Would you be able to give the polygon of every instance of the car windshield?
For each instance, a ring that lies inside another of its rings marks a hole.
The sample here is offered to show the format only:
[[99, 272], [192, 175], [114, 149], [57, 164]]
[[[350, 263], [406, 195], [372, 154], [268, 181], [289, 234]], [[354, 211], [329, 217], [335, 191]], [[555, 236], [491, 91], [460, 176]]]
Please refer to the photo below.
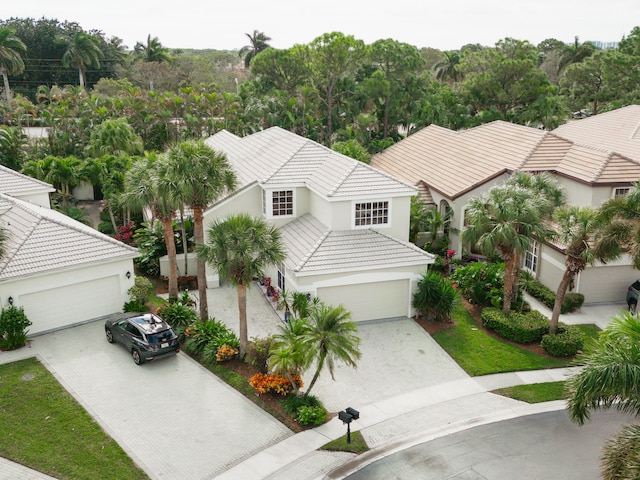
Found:
[[171, 339], [175, 337], [175, 335], [172, 329], [170, 329], [157, 333], [151, 334], [147, 334], [147, 339], [150, 344], [156, 344], [164, 342]]

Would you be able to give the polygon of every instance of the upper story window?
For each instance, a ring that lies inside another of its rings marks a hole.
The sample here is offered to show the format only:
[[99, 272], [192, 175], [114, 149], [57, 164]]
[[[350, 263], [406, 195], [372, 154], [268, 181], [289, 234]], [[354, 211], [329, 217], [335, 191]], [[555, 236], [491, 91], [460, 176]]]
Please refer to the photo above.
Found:
[[524, 268], [528, 270], [534, 274], [537, 272], [537, 268], [539, 255], [539, 245], [537, 241], [533, 240], [530, 243], [529, 247], [525, 254], [524, 259]]
[[614, 191], [614, 198], [617, 198], [622, 197], [628, 194], [630, 190], [630, 187], [625, 187], [623, 188], [615, 188]]
[[288, 190], [284, 191], [272, 191], [272, 212], [273, 216], [280, 216], [293, 215], [293, 190]]
[[389, 201], [381, 201], [377, 202], [371, 202], [355, 203], [355, 226], [382, 225], [387, 225], [389, 222]]

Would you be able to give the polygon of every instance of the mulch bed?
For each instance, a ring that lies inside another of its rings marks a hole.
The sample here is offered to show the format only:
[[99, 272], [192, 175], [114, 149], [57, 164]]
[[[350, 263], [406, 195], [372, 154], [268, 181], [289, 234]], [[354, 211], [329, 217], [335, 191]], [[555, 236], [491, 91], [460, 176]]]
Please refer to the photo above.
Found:
[[[556, 358], [549, 355], [546, 352], [539, 344], [528, 344], [528, 345], [512, 342], [501, 337], [491, 330], [487, 329], [483, 324], [481, 318], [481, 310], [479, 306], [472, 304], [465, 299], [461, 299], [462, 303], [474, 320], [478, 328], [497, 340], [537, 354], [549, 358]], [[446, 330], [456, 325], [456, 322], [439, 322], [430, 320], [420, 317], [413, 318], [425, 331], [431, 335], [440, 331]]]

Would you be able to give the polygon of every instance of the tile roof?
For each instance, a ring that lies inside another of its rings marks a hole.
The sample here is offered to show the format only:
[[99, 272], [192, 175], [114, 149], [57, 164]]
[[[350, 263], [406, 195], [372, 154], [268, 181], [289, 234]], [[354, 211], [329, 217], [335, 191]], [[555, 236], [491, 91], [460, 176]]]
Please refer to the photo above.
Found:
[[361, 162], [333, 151], [319, 144], [278, 127], [272, 127], [266, 130], [241, 138], [226, 131], [219, 132], [206, 140], [207, 145], [226, 154], [237, 175], [240, 187], [257, 180], [265, 186], [304, 185], [328, 198], [345, 198], [369, 195], [412, 195], [416, 193], [415, 188], [389, 175]]
[[422, 250], [408, 242], [402, 242], [375, 230], [367, 229], [332, 231], [311, 215], [305, 215], [279, 228], [287, 251], [287, 265], [299, 275], [304, 274], [329, 273], [333, 271], [376, 269], [395, 266], [426, 265], [433, 263], [433, 255]]
[[51, 185], [20, 173], [4, 166], [0, 165], [0, 193], [16, 196], [27, 194], [45, 192], [55, 192], [55, 188]]
[[8, 235], [4, 245], [5, 254], [0, 261], [0, 281], [30, 275], [109, 261], [116, 259], [133, 258], [139, 255], [137, 249], [130, 247], [60, 213], [53, 210], [22, 201], [0, 193], [0, 222], [5, 228]]
[[601, 148], [630, 158], [640, 163], [640, 105], [631, 105], [579, 120], [573, 120], [553, 130], [555, 134], [581, 144]]
[[[617, 151], [576, 141], [554, 132], [549, 132], [501, 121], [496, 121], [463, 131], [455, 132], [433, 125], [426, 127], [373, 157], [372, 165], [419, 187], [424, 199], [426, 192], [437, 191], [446, 197], [454, 199], [503, 173], [519, 170], [532, 171], [548, 171], [571, 177], [583, 182], [593, 184], [604, 184], [636, 182], [640, 177], [640, 157], [629, 157]], [[640, 134], [636, 133], [637, 141], [640, 147]]]

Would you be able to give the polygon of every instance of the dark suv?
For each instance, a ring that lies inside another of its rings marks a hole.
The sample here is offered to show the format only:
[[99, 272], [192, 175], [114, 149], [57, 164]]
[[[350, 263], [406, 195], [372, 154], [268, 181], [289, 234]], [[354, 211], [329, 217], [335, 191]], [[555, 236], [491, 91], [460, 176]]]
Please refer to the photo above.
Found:
[[637, 308], [638, 301], [640, 294], [640, 280], [636, 280], [633, 284], [629, 286], [626, 296], [626, 301], [630, 312], [636, 312]]
[[149, 313], [125, 313], [110, 317], [105, 324], [105, 330], [107, 341], [111, 343], [117, 342], [122, 344], [131, 354], [135, 363], [139, 365], [149, 360], [154, 360], [160, 357], [179, 352], [179, 339], [169, 324], [156, 315]]

